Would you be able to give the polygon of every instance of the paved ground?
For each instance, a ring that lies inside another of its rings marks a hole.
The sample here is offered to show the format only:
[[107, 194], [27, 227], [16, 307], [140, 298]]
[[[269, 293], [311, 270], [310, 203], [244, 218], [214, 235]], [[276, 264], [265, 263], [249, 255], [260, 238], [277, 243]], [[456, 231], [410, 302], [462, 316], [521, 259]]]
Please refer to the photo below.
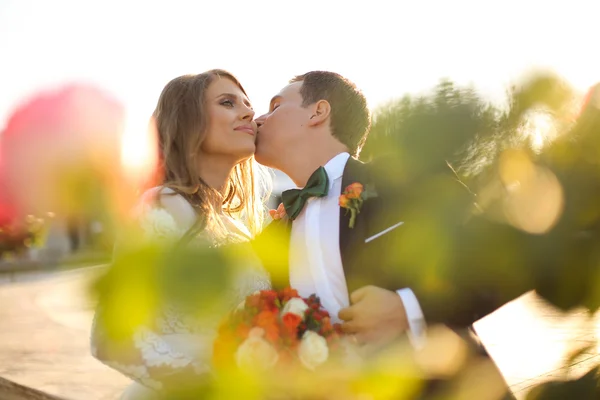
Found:
[[[19, 278], [20, 282], [0, 283], [0, 376], [31, 387], [74, 400], [115, 400], [129, 381], [121, 375], [102, 365], [89, 355], [89, 337], [93, 305], [85, 294], [86, 285], [100, 272], [101, 268], [88, 268], [61, 273], [45, 274], [32, 274]], [[593, 363], [600, 363], [596, 339], [600, 330], [600, 317], [589, 319], [582, 313], [562, 314], [532, 295], [527, 295], [502, 308], [476, 325], [477, 330], [511, 386], [519, 397], [523, 396], [531, 386], [553, 377], [585, 373]], [[593, 349], [584, 354], [569, 371], [562, 368], [562, 362], [572, 348], [593, 343]]]
[[99, 271], [96, 267], [56, 274], [37, 276], [31, 274], [24, 278], [28, 281], [0, 285], [0, 376], [48, 393], [75, 400], [110, 400], [117, 399], [119, 394], [128, 383], [128, 379], [98, 362], [89, 353], [89, 339], [93, 305], [85, 294], [85, 286]]

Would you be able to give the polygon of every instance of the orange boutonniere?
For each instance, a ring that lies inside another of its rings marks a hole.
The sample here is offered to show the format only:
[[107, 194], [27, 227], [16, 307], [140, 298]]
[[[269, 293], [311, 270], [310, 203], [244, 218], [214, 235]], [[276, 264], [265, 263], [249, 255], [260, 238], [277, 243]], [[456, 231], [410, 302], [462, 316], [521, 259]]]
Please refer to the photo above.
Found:
[[363, 202], [369, 198], [377, 197], [377, 194], [372, 186], [367, 185], [366, 189], [361, 183], [356, 182], [347, 186], [340, 196], [339, 199], [339, 205], [347, 210], [351, 213], [349, 225], [350, 229], [354, 227], [357, 214], [360, 212]]
[[273, 209], [269, 210], [269, 214], [273, 220], [278, 220], [283, 219], [287, 217], [287, 214], [285, 209], [283, 203], [280, 203], [277, 209]]

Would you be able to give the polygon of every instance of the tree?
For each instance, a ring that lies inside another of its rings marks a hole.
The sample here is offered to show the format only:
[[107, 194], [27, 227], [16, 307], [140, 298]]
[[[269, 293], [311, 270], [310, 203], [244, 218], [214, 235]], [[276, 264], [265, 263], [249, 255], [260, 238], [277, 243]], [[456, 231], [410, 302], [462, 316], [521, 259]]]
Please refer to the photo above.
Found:
[[[441, 245], [455, 249], [449, 254], [435, 255], [444, 259], [440, 264], [455, 262], [450, 275], [442, 268], [434, 272], [451, 284], [470, 279], [505, 296], [495, 304], [500, 304], [532, 288], [554, 305], [565, 310], [583, 306], [592, 312], [600, 308], [600, 252], [596, 249], [600, 239], [600, 143], [600, 84], [591, 89], [580, 115], [573, 119], [573, 107], [577, 102], [572, 90], [560, 77], [550, 73], [537, 73], [508, 89], [506, 105], [489, 104], [471, 88], [461, 88], [447, 80], [439, 83], [431, 93], [419, 96], [405, 96], [376, 110], [371, 133], [362, 156], [368, 160], [384, 155], [404, 161], [389, 168], [390, 181], [403, 178], [401, 168], [415, 168], [422, 172], [416, 185], [436, 181], [442, 164], [448, 164], [454, 173], [476, 196], [478, 206], [461, 230], [452, 232], [453, 237], [437, 243], [435, 238], [418, 253], [425, 255]], [[533, 391], [531, 399], [565, 398], [564, 393], [584, 393], [591, 398], [599, 396], [597, 368], [580, 379], [564, 382], [551, 382]], [[443, 186], [431, 190], [432, 196], [444, 196]], [[476, 277], [466, 266], [481, 265]], [[424, 214], [432, 201], [421, 199]], [[436, 220], [437, 226], [432, 232], [445, 232]], [[459, 213], [464, 211], [451, 208], [446, 212]]]

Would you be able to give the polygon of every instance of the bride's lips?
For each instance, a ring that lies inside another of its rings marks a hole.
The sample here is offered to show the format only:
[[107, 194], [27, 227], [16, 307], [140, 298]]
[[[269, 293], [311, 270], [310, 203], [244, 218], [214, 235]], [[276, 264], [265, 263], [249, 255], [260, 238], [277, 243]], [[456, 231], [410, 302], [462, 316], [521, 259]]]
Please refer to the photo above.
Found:
[[250, 125], [244, 125], [234, 128], [234, 130], [245, 132], [253, 136], [256, 134], [256, 133], [252, 126]]

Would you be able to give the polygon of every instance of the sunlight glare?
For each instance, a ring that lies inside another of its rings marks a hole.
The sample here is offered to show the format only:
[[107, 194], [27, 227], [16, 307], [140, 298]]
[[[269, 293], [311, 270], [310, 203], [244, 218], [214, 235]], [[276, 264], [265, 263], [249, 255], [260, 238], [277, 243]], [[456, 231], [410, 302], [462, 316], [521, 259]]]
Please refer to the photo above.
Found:
[[555, 136], [556, 132], [556, 128], [552, 116], [544, 112], [534, 112], [527, 116], [526, 117], [526, 122], [524, 127], [525, 131], [525, 134], [530, 135], [532, 139], [532, 146], [534, 151], [540, 151], [541, 149], [548, 140]]
[[533, 234], [542, 234], [549, 231], [555, 224], [562, 213], [564, 202], [563, 188], [553, 172], [548, 169], [535, 165], [524, 151], [516, 150], [507, 150], [500, 155], [500, 177], [504, 184], [509, 189], [504, 200], [504, 213], [509, 223], [517, 228]]
[[[575, 327], [579, 326], [583, 318], [577, 314], [563, 314], [561, 318], [547, 319], [540, 318], [541, 315], [548, 314], [553, 308], [531, 292], [522, 297], [517, 301], [512, 301], [492, 314], [475, 323], [475, 328], [492, 357], [510, 384], [514, 384], [525, 377], [536, 377], [560, 367], [565, 357], [571, 349], [571, 341], [576, 338], [571, 336]], [[502, 346], [501, 343], [511, 343], [510, 347]]]
[[134, 113], [128, 113], [124, 132], [121, 139], [121, 163], [125, 176], [129, 181], [139, 183], [143, 182], [150, 177], [158, 160], [156, 128], [153, 121]]

